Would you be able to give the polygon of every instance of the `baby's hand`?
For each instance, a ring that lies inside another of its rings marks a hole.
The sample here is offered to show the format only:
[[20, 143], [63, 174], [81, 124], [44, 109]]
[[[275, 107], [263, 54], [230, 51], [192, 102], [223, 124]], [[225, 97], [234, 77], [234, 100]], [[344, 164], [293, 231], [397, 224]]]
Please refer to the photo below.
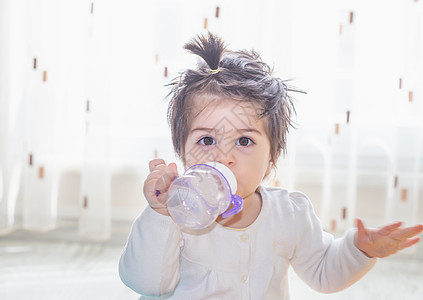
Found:
[[168, 189], [174, 178], [178, 175], [176, 163], [170, 163], [168, 166], [163, 159], [155, 159], [151, 161], [150, 160], [149, 165], [150, 173], [146, 179], [144, 183], [143, 191], [146, 198], [149, 204], [153, 209], [162, 214], [168, 216], [170, 215], [166, 206], [167, 194]]
[[357, 219], [357, 231], [354, 242], [357, 248], [370, 257], [375, 257], [382, 258], [394, 254], [398, 251], [416, 244], [421, 239], [414, 236], [423, 231], [423, 225], [417, 225], [412, 227], [400, 228], [403, 222], [398, 222], [381, 228], [376, 230], [370, 229], [366, 229], [360, 219]]

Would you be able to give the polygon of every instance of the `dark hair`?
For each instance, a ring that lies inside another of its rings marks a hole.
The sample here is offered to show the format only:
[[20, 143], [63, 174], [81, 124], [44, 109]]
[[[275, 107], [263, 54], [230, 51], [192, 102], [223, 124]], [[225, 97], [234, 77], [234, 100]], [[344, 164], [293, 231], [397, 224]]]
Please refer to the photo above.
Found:
[[272, 161], [274, 166], [282, 151], [286, 153], [286, 136], [293, 123], [291, 118], [295, 110], [289, 91], [297, 91], [288, 87], [281, 79], [273, 77], [273, 71], [266, 63], [262, 61], [258, 53], [253, 50], [249, 51], [229, 51], [221, 39], [216, 35], [209, 33], [204, 36], [199, 35], [184, 46], [186, 50], [201, 57], [205, 61], [200, 61], [195, 69], [187, 69], [177, 78], [170, 83], [172, 89], [169, 95], [171, 97], [168, 109], [168, 119], [171, 129], [174, 150], [182, 160], [186, 164], [184, 148], [193, 116], [190, 101], [193, 97], [204, 94], [230, 97], [231, 99], [253, 103], [258, 109], [257, 118], [267, 117], [267, 132], [270, 143], [270, 152]]

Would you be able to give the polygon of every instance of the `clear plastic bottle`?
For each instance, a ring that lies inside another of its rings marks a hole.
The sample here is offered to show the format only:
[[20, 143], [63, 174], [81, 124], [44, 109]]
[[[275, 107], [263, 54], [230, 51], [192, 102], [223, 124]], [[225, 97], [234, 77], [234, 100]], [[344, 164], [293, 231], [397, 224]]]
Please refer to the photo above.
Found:
[[[224, 218], [235, 214], [242, 211], [243, 199], [235, 194], [237, 188], [237, 184], [235, 176], [225, 165], [215, 162], [193, 165], [185, 171], [183, 175], [177, 177], [172, 183], [168, 190], [167, 203], [167, 207], [170, 214], [174, 221], [182, 227], [190, 229], [202, 229], [207, 227], [213, 223], [220, 214]], [[232, 208], [228, 210], [232, 203]]]

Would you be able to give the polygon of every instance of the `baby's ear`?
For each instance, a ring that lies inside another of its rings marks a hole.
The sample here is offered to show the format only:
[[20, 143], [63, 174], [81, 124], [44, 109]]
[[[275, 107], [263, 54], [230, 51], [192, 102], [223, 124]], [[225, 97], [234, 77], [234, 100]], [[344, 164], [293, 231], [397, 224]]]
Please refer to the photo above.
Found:
[[271, 159], [270, 159], [268, 163], [268, 165], [267, 169], [265, 173], [265, 177], [267, 177], [270, 173], [271, 172], [273, 167], [273, 163]]

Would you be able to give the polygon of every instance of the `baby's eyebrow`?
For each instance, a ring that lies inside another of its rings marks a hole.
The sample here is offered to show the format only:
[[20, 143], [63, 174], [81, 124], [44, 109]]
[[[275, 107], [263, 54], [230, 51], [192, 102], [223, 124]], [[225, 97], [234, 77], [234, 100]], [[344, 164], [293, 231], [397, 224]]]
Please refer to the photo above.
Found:
[[214, 128], [209, 128], [197, 127], [199, 128], [195, 128], [191, 130], [191, 132], [198, 131], [204, 131], [209, 132], [217, 130]]
[[[241, 133], [247, 133], [252, 132], [261, 135], [262, 133], [258, 130], [254, 128], [245, 128], [241, 129], [237, 129], [235, 130]], [[193, 129], [192, 128], [192, 132], [199, 131], [207, 131], [205, 132], [219, 131], [219, 129], [215, 128], [208, 128], [202, 127], [198, 127]], [[232, 130], [233, 129], [229, 130], [232, 131]]]
[[263, 134], [260, 131], [254, 128], [248, 128], [244, 129], [238, 129], [236, 130], [242, 133], [247, 132], [251, 132], [256, 133], [260, 135]]

